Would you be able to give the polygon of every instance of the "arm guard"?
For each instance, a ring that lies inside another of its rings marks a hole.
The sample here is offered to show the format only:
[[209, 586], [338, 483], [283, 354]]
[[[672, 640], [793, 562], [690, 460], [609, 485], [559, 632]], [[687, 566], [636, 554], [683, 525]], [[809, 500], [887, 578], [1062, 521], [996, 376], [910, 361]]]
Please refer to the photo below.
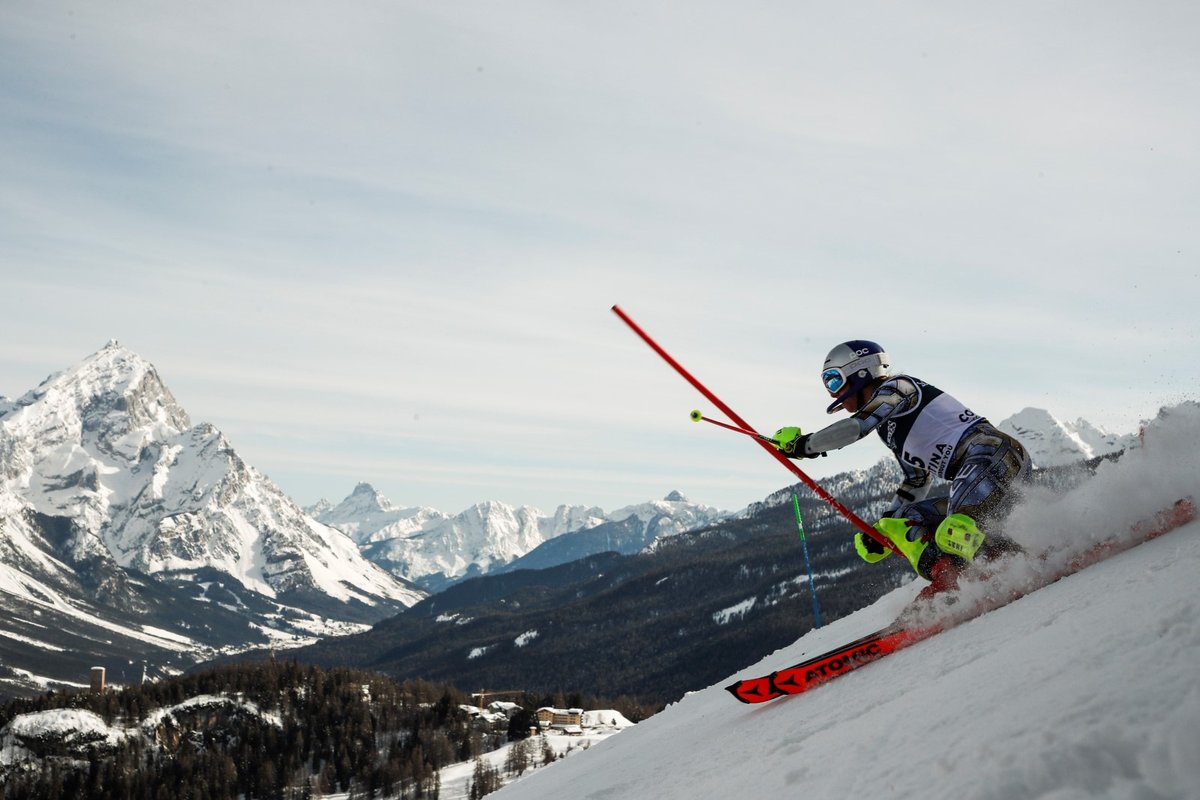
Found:
[[834, 423], [812, 434], [806, 443], [805, 454], [810, 456], [844, 447], [864, 437], [895, 413], [909, 410], [919, 399], [917, 388], [907, 378], [899, 377], [883, 383], [861, 409], [849, 418]]

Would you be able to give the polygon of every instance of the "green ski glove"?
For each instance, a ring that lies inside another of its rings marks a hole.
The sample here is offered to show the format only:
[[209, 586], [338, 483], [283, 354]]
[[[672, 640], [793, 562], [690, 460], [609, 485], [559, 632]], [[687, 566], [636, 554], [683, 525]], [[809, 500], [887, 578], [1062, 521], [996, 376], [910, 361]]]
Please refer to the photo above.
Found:
[[862, 532], [857, 532], [854, 538], [854, 543], [856, 552], [862, 559], [868, 563], [876, 563], [888, 556], [892, 552], [880, 544], [875, 540], [865, 536]]
[[803, 434], [800, 428], [790, 426], [779, 429], [774, 435], [775, 447], [790, 457], [797, 458], [814, 458], [826, 455], [825, 453], [810, 454], [805, 451], [805, 445], [812, 434]]
[[774, 435], [775, 444], [776, 448], [789, 455], [795, 454], [796, 446], [797, 442], [802, 439], [802, 430], [798, 427], [789, 427], [780, 428]]
[[920, 574], [919, 566], [920, 558], [929, 543], [919, 538], [910, 538], [910, 529], [915, 528], [920, 529], [913, 521], [905, 518], [898, 518], [884, 517], [877, 521], [873, 527], [891, 541], [909, 561], [914, 570]]

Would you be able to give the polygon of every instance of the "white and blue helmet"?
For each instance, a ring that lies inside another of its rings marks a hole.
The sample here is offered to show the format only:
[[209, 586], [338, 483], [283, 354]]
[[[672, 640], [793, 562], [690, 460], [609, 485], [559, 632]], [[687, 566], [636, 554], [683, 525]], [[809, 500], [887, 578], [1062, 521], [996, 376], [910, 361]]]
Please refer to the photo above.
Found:
[[879, 344], [865, 340], [854, 340], [839, 344], [831, 350], [825, 360], [821, 376], [822, 384], [835, 400], [827, 409], [827, 413], [833, 413], [842, 408], [844, 401], [877, 379], [891, 376], [890, 358]]

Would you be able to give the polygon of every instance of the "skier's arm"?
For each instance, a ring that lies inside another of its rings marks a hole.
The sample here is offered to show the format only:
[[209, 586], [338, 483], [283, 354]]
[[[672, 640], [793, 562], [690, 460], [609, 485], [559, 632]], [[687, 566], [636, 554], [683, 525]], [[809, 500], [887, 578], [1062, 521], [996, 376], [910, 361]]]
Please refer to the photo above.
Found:
[[792, 458], [814, 458], [824, 455], [829, 451], [842, 448], [862, 438], [863, 434], [859, 423], [855, 419], [849, 418], [835, 423], [813, 434], [803, 434], [799, 427], [785, 427], [776, 431], [774, 438], [776, 447]]
[[834, 423], [801, 439], [796, 446], [796, 455], [811, 458], [832, 450], [840, 449], [863, 438], [894, 414], [908, 410], [920, 398], [915, 387], [908, 379], [898, 378], [884, 382], [865, 405], [850, 417]]
[[852, 417], [840, 420], [808, 436], [804, 443], [804, 455], [810, 456], [842, 448], [859, 440], [870, 430], [864, 432], [859, 420]]
[[893, 502], [884, 516], [889, 517], [895, 516], [904, 505], [926, 499], [933, 483], [933, 474], [927, 470], [920, 469], [901, 461], [900, 464], [905, 478], [897, 489]]

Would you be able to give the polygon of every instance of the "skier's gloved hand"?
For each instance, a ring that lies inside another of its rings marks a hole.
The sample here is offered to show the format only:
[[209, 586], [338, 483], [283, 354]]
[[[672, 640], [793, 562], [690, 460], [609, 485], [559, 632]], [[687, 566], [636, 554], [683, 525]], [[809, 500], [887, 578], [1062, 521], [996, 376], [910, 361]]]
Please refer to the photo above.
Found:
[[827, 454], [823, 453], [810, 454], [806, 452], [805, 445], [812, 434], [803, 434], [800, 428], [788, 426], [780, 429], [774, 434], [775, 447], [790, 457], [797, 458], [815, 458]]
[[802, 439], [802, 432], [800, 428], [791, 426], [778, 429], [773, 437], [776, 448], [789, 455], [795, 454], [796, 445], [798, 441]]
[[876, 563], [889, 555], [891, 551], [886, 549], [882, 545], [872, 538], [866, 537], [863, 533], [857, 532], [854, 538], [855, 549], [859, 556], [865, 561], [869, 563]]
[[898, 549], [909, 561], [913, 568], [923, 577], [929, 577], [921, 573], [919, 567], [921, 557], [929, 543], [929, 539], [924, 536], [925, 530], [922, 526], [911, 519], [904, 518], [882, 517], [872, 527]]

